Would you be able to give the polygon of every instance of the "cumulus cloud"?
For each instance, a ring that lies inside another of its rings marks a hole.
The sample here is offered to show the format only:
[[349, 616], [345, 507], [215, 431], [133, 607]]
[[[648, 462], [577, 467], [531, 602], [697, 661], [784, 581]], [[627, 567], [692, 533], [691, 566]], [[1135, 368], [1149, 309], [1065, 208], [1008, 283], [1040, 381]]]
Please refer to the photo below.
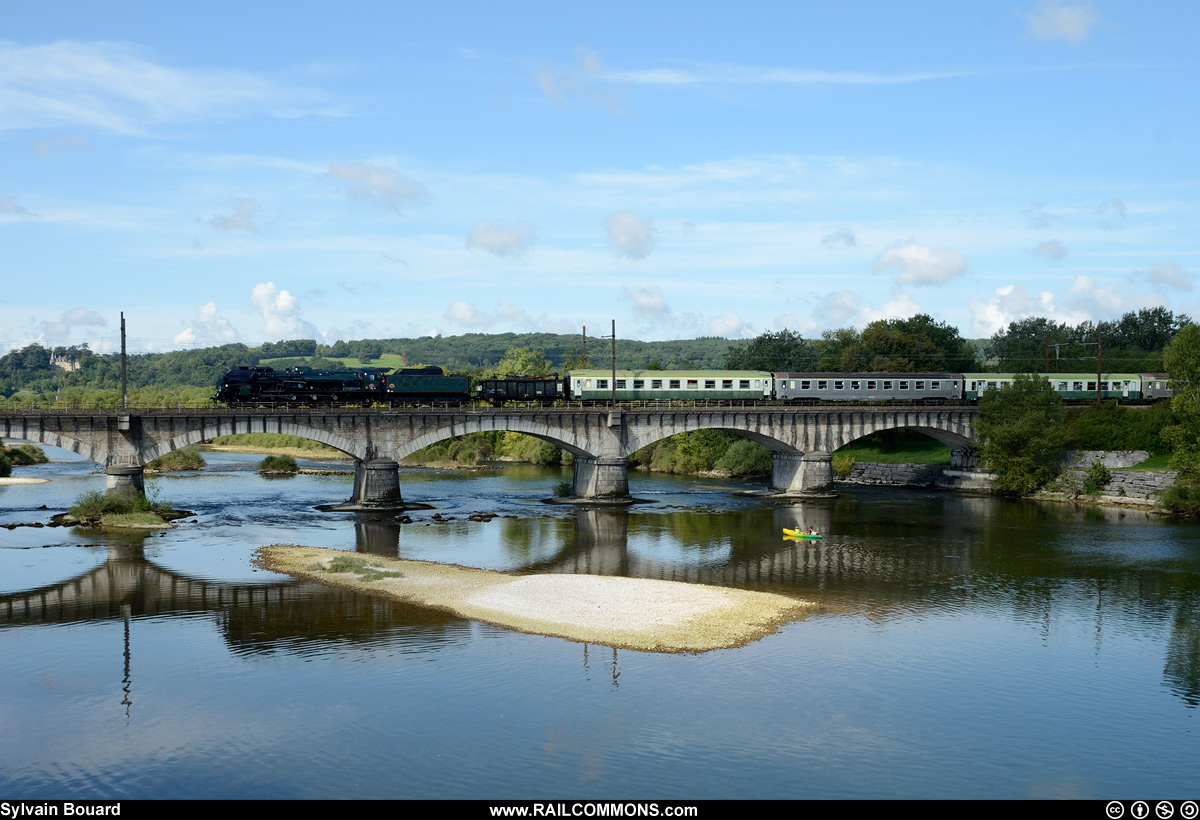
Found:
[[1144, 278], [1156, 287], [1175, 289], [1185, 291], [1191, 291], [1194, 286], [1195, 275], [1185, 270], [1179, 265], [1173, 262], [1162, 264], [1152, 264], [1146, 270], [1137, 272], [1135, 276]]
[[261, 210], [261, 206], [252, 198], [244, 197], [236, 197], [231, 201], [232, 213], [214, 215], [207, 223], [216, 230], [227, 231], [235, 231], [242, 230], [257, 233], [257, 229], [252, 220], [255, 214]]
[[860, 311], [856, 325], [862, 327], [874, 321], [909, 318], [923, 311], [920, 304], [906, 293], [898, 292], [888, 301], [878, 308], [867, 306]]
[[670, 314], [670, 309], [662, 295], [660, 289], [654, 286], [637, 289], [623, 288], [623, 298], [633, 303], [633, 312], [636, 317], [646, 320], [660, 319]]
[[716, 336], [724, 338], [734, 338], [742, 336], [745, 329], [745, 323], [737, 313], [726, 311], [721, 315], [710, 320], [708, 324], [710, 334]]
[[306, 338], [319, 338], [319, 333], [315, 326], [303, 319], [298, 299], [287, 290], [277, 288], [273, 282], [258, 283], [251, 291], [251, 303], [262, 316], [264, 324], [264, 336], [269, 339]]
[[884, 252], [875, 263], [873, 270], [877, 273], [894, 267], [900, 270], [895, 279], [898, 284], [908, 284], [923, 285], [944, 283], [965, 273], [968, 261], [958, 252], [949, 248], [934, 248], [911, 241], [896, 246]]
[[606, 89], [598, 87], [595, 82], [604, 69], [598, 53], [581, 45], [575, 49], [573, 66], [561, 71], [542, 69], [534, 73], [533, 78], [542, 92], [560, 105], [566, 105], [574, 98], [589, 104], [598, 106], [616, 114], [620, 109], [620, 89]]
[[239, 341], [239, 335], [228, 320], [222, 316], [212, 300], [198, 308], [196, 319], [187, 327], [174, 337], [174, 343], [181, 344], [201, 343], [206, 344], [227, 344]]
[[641, 217], [631, 210], [614, 212], [608, 216], [604, 223], [610, 246], [617, 254], [633, 259], [644, 259], [654, 247], [654, 228], [652, 219]]
[[1062, 296], [1063, 304], [1093, 317], [1114, 316], [1146, 306], [1146, 300], [1137, 294], [1133, 294], [1113, 283], [1099, 284], [1093, 276], [1077, 275], [1070, 284], [1067, 293]]
[[42, 337], [48, 340], [67, 340], [74, 328], [106, 326], [108, 322], [97, 311], [78, 307], [64, 312], [58, 321], [42, 323], [39, 327], [39, 332]]
[[482, 328], [493, 323], [493, 318], [480, 310], [475, 305], [463, 300], [456, 300], [449, 307], [442, 316], [447, 319], [468, 327]]
[[846, 247], [857, 247], [857, 241], [855, 233], [852, 229], [846, 228], [842, 228], [824, 235], [821, 240], [821, 245], [825, 247], [830, 247], [840, 245]]
[[1039, 0], [1034, 12], [1023, 16], [1027, 19], [1027, 33], [1037, 39], [1064, 39], [1073, 45], [1083, 41], [1090, 35], [1091, 30], [1099, 21], [1090, 2], [1080, 3], [1072, 3], [1061, 0]]
[[987, 337], [1007, 327], [1011, 322], [1032, 316], [1039, 316], [1074, 324], [1084, 318], [1076, 314], [1061, 314], [1056, 305], [1054, 295], [1048, 290], [1033, 296], [1024, 286], [1008, 285], [997, 289], [989, 300], [983, 301], [972, 299], [968, 304], [973, 317], [973, 332], [976, 337]]
[[346, 183], [346, 194], [350, 199], [366, 201], [391, 211], [399, 212], [401, 203], [423, 199], [428, 193], [427, 189], [419, 183], [406, 179], [394, 170], [360, 162], [344, 162], [335, 160], [330, 163], [329, 177]]
[[1067, 249], [1056, 239], [1040, 242], [1032, 251], [1036, 255], [1042, 257], [1056, 260], [1065, 258], [1068, 254]]
[[537, 227], [527, 222], [519, 222], [512, 228], [504, 223], [480, 219], [472, 229], [467, 238], [467, 247], [481, 249], [502, 257], [519, 257], [527, 251], [534, 238]]

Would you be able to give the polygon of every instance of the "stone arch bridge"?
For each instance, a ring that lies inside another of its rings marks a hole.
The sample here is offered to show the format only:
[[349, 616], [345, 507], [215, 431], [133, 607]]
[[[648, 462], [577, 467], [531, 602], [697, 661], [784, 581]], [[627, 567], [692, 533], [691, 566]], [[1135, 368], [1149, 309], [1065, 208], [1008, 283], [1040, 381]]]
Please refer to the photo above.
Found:
[[416, 409], [412, 410], [341, 408], [297, 410], [268, 409], [39, 411], [0, 411], [0, 436], [37, 442], [74, 451], [106, 467], [108, 492], [142, 488], [143, 464], [176, 449], [219, 436], [242, 433], [290, 434], [324, 443], [355, 458], [356, 471], [352, 505], [368, 508], [401, 504], [396, 462], [430, 444], [471, 433], [503, 431], [526, 433], [561, 447], [574, 455], [573, 493], [579, 500], [617, 502], [629, 500], [626, 460], [636, 450], [681, 432], [711, 429], [727, 431], [763, 444], [773, 452], [771, 488], [780, 495], [829, 495], [833, 486], [832, 452], [871, 433], [900, 428], [921, 432], [950, 446], [954, 466], [969, 466], [977, 411], [975, 407], [681, 407], [660, 408]]

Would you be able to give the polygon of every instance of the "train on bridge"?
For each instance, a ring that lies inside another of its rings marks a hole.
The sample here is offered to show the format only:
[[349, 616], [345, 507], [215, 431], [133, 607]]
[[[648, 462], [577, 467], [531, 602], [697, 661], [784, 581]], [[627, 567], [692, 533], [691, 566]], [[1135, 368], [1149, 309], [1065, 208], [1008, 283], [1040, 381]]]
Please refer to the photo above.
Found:
[[[468, 375], [447, 375], [440, 367], [403, 368], [390, 372], [384, 368], [348, 368], [322, 371], [298, 366], [281, 371], [259, 366], [241, 366], [224, 375], [213, 398], [230, 406], [459, 406], [476, 401], [498, 406], [515, 403], [551, 406], [565, 401], [598, 406], [614, 400], [619, 403], [711, 402], [745, 404], [813, 405], [826, 404], [912, 404], [916, 405], [975, 404], [985, 392], [1011, 384], [1016, 374], [980, 373], [840, 373], [695, 370], [574, 370], [561, 377], [556, 373], [537, 376], [508, 375], [479, 381], [471, 394]], [[1098, 398], [1126, 403], [1149, 403], [1172, 396], [1167, 376], [1159, 374], [1118, 373], [1063, 373], [1042, 375], [1065, 402], [1088, 402]]]

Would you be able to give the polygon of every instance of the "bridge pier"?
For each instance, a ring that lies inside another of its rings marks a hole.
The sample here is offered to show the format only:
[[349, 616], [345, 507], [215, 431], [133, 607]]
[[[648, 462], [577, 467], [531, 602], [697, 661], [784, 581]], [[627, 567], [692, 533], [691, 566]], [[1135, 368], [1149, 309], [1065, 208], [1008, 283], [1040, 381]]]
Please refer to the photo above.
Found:
[[578, 499], [612, 503], [628, 503], [632, 501], [628, 486], [628, 472], [626, 460], [622, 457], [614, 458], [597, 458], [576, 455], [574, 459], [572, 494]]
[[117, 495], [131, 492], [141, 496], [145, 496], [144, 483], [144, 467], [134, 465], [122, 465], [106, 467], [106, 495]]
[[951, 466], [957, 468], [969, 468], [978, 466], [978, 459], [977, 454], [973, 449], [967, 448], [951, 449]]
[[402, 499], [398, 481], [398, 463], [390, 459], [372, 459], [367, 461], [355, 460], [355, 476], [353, 493], [348, 503], [358, 507], [383, 509], [402, 506]]
[[781, 495], [796, 495], [812, 497], [829, 497], [835, 495], [833, 481], [832, 454], [824, 452], [796, 453], [774, 452], [772, 461], [771, 488]]

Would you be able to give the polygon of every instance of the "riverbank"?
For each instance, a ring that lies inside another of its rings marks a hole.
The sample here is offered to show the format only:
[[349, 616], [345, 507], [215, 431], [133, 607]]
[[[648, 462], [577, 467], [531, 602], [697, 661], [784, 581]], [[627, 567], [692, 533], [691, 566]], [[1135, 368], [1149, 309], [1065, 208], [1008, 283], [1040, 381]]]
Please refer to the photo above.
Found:
[[[450, 612], [457, 616], [528, 633], [649, 652], [690, 653], [742, 646], [776, 631], [779, 626], [816, 612], [816, 604], [782, 595], [668, 581], [591, 575], [517, 575], [430, 562], [359, 556], [336, 550], [275, 544], [259, 550], [255, 562], [266, 569], [310, 581]], [[359, 568], [340, 571], [332, 562], [358, 558]]]

